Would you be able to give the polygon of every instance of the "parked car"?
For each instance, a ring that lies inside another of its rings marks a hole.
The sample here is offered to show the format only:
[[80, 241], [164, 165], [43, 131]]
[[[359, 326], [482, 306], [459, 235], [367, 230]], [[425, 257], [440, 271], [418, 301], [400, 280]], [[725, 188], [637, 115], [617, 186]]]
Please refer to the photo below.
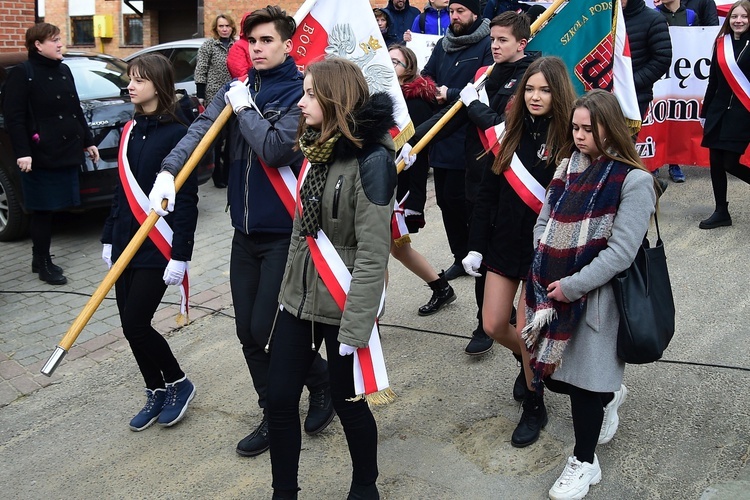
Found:
[[[92, 132], [101, 157], [100, 161], [94, 165], [87, 157], [80, 167], [80, 192], [82, 204], [76, 210], [95, 208], [109, 205], [119, 181], [117, 169], [117, 158], [122, 126], [133, 117], [134, 108], [129, 99], [126, 88], [129, 82], [126, 63], [120, 59], [102, 54], [79, 52], [67, 52], [63, 61], [71, 68], [84, 114]], [[4, 118], [0, 109], [0, 241], [8, 241], [24, 237], [28, 231], [29, 217], [25, 212], [20, 182], [20, 174], [5, 126]], [[9, 70], [27, 59], [27, 53], [0, 53], [0, 90], [4, 83]], [[197, 168], [199, 183], [205, 183], [211, 176], [213, 168], [212, 155], [206, 155]], [[197, 99], [192, 98], [191, 104], [196, 116], [198, 109]]]
[[168, 58], [172, 63], [175, 73], [175, 87], [178, 89], [183, 89], [191, 96], [196, 95], [196, 88], [194, 78], [195, 66], [196, 68], [198, 50], [208, 38], [196, 38], [164, 43], [145, 48], [127, 56], [124, 58], [126, 62], [146, 53], [158, 52]]

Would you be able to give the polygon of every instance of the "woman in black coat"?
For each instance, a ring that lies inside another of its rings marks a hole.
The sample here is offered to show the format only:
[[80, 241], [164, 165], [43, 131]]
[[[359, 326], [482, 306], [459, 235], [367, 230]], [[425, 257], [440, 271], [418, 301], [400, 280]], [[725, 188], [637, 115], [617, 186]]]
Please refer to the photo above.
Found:
[[[187, 272], [192, 253], [197, 218], [198, 186], [194, 172], [177, 193], [174, 210], [156, 225], [115, 284], [116, 298], [124, 335], [128, 341], [145, 382], [147, 400], [142, 410], [131, 419], [129, 427], [134, 431], [142, 431], [157, 421], [161, 426], [172, 426], [181, 420], [195, 394], [195, 387], [182, 370], [165, 339], [151, 325], [154, 314], [160, 304], [168, 285], [181, 285], [186, 314], [187, 302]], [[149, 212], [147, 192], [151, 189], [163, 160], [186, 134], [188, 121], [181, 114], [174, 93], [174, 78], [170, 62], [159, 54], [147, 54], [130, 61], [127, 72], [131, 80], [128, 90], [136, 111], [134, 119], [126, 124], [122, 134], [118, 163], [120, 181], [102, 236], [103, 249], [102, 258], [109, 267], [119, 258]]]
[[[733, 58], [740, 77], [750, 78], [750, 34], [748, 17], [750, 13], [750, 1], [742, 0], [732, 6], [718, 35], [711, 64], [708, 84], [700, 117], [705, 120], [702, 146], [709, 149], [710, 171], [715, 202], [715, 211], [711, 216], [698, 224], [701, 229], [711, 229], [723, 226], [732, 226], [732, 221], [728, 211], [727, 192], [727, 171], [750, 185], [750, 168], [740, 164], [740, 158], [750, 144], [750, 89], [744, 88], [738, 95], [728, 83], [727, 75], [734, 75], [725, 61], [731, 62]], [[719, 50], [724, 48], [723, 57], [719, 58]]]
[[4, 114], [12, 146], [20, 169], [25, 209], [31, 212], [31, 235], [33, 247], [32, 272], [38, 272], [41, 280], [51, 284], [61, 285], [67, 282], [62, 269], [52, 263], [50, 255], [52, 212], [81, 204], [78, 177], [84, 149], [94, 163], [98, 161], [99, 154], [81, 108], [71, 71], [62, 61], [60, 30], [56, 26], [40, 22], [27, 30], [25, 44], [28, 50], [29, 61], [11, 70], [5, 85]]

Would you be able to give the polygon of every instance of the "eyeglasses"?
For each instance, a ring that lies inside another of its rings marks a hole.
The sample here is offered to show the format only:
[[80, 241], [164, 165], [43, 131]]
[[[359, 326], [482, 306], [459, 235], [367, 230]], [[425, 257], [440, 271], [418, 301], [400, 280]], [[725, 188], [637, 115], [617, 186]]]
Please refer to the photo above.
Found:
[[391, 61], [394, 66], [401, 66], [405, 69], [407, 68], [406, 64], [398, 59], [392, 58]]

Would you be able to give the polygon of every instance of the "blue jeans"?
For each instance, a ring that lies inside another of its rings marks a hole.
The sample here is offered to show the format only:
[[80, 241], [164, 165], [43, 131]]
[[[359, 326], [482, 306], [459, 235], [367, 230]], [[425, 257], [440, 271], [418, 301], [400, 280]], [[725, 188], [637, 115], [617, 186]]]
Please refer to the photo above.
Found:
[[[242, 350], [258, 397], [259, 406], [265, 410], [270, 356], [265, 350], [270, 334], [274, 318], [279, 305], [278, 297], [285, 267], [290, 241], [290, 235], [274, 234], [248, 235], [236, 230], [233, 238], [230, 265], [230, 281], [232, 298], [235, 311], [236, 332], [242, 346]], [[309, 389], [316, 390], [328, 385], [327, 363], [318, 354], [311, 364], [304, 383]]]
[[343, 426], [353, 464], [353, 482], [363, 485], [373, 484], [378, 477], [377, 458], [377, 428], [375, 420], [365, 400], [346, 401], [354, 396], [353, 356], [339, 356], [338, 325], [315, 323], [297, 318], [285, 310], [279, 314], [273, 337], [269, 375], [268, 398], [269, 438], [274, 492], [288, 494], [297, 491], [298, 485], [297, 480], [301, 442], [299, 404], [302, 387], [310, 366], [318, 352], [311, 348], [313, 333], [315, 337], [315, 348], [319, 349], [322, 338], [326, 343], [333, 406]]

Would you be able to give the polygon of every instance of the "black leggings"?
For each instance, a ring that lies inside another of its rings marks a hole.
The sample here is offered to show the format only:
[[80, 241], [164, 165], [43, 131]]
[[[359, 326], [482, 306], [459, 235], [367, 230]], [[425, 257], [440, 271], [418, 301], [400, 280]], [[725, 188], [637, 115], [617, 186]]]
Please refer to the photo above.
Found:
[[724, 209], [727, 202], [727, 173], [731, 174], [749, 184], [750, 184], [750, 168], [744, 166], [740, 164], [740, 154], [724, 150], [711, 148], [709, 152], [711, 180], [717, 209]]
[[33, 252], [38, 255], [45, 257], [49, 254], [51, 243], [52, 221], [52, 211], [34, 211], [31, 217], [30, 231], [33, 247]]
[[163, 280], [164, 269], [135, 269], [127, 268], [115, 284], [116, 298], [124, 335], [128, 341], [148, 389], [165, 388], [165, 383], [171, 383], [181, 379], [184, 375], [165, 338], [151, 326], [151, 322], [165, 292], [167, 287]]
[[593, 463], [595, 451], [604, 416], [604, 408], [614, 397], [614, 393], [599, 393], [586, 390], [567, 383], [548, 378], [544, 380], [546, 388], [554, 392], [569, 395], [570, 399], [575, 438], [574, 456], [581, 462]]
[[[344, 429], [353, 466], [353, 482], [363, 485], [373, 484], [378, 477], [377, 456], [377, 428], [375, 420], [365, 400], [347, 401], [354, 396], [353, 367], [353, 356], [339, 356], [338, 326], [302, 320], [285, 311], [280, 311], [272, 339], [267, 402], [273, 485], [275, 495], [293, 495], [298, 489], [298, 473], [301, 442], [299, 403], [303, 385], [321, 342], [321, 338], [325, 340], [333, 405]], [[311, 349], [313, 331], [315, 335], [315, 350]]]

